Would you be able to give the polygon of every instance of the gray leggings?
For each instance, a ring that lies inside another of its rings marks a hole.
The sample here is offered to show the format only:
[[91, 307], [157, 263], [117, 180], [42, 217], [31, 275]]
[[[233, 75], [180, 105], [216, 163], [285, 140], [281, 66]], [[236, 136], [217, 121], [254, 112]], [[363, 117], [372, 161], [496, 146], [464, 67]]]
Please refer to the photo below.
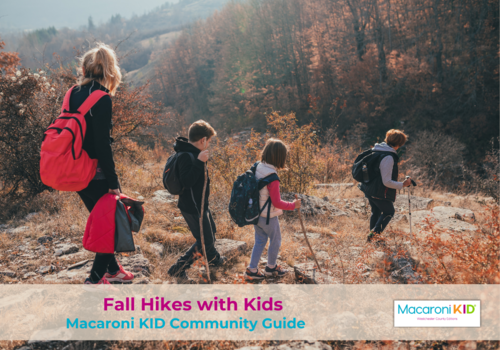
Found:
[[268, 265], [272, 266], [276, 265], [277, 258], [281, 244], [281, 235], [278, 217], [270, 218], [269, 225], [266, 225], [266, 217], [261, 216], [257, 225], [254, 225], [255, 233], [255, 243], [253, 248], [249, 267], [253, 269], [257, 269], [259, 261], [268, 239], [270, 241], [268, 249]]

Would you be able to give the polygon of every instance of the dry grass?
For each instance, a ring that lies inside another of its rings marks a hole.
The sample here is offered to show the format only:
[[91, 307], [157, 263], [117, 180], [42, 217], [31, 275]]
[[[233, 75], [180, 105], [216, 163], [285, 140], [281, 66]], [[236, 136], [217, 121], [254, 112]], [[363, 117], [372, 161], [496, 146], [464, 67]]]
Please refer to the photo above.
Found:
[[[160, 176], [168, 152], [162, 149], [150, 151], [138, 147], [132, 150], [133, 156], [121, 157], [117, 167], [123, 192], [133, 197], [143, 196], [146, 200], [146, 218], [140, 233], [135, 236], [136, 243], [155, 267], [150, 280], [155, 281], [172, 281], [166, 271], [175, 261], [194, 241], [179, 211], [173, 203], [167, 204], [152, 202], [151, 197], [156, 190], [163, 189]], [[322, 268], [339, 283], [382, 283], [387, 281], [379, 274], [381, 263], [380, 254], [375, 254], [374, 249], [365, 243], [368, 226], [369, 213], [367, 206], [365, 211], [355, 215], [335, 217], [305, 217], [307, 231], [321, 234], [321, 238], [312, 240], [315, 251], [328, 256]], [[80, 242], [84, 231], [88, 213], [77, 195], [73, 193], [43, 192], [33, 201], [29, 210], [39, 213], [26, 222], [21, 217], [14, 217], [7, 223], [16, 226], [28, 226], [28, 230], [17, 234], [0, 234], [1, 264], [17, 271], [34, 271], [39, 265], [57, 264], [61, 262], [48, 254], [42, 259], [28, 261], [24, 266], [16, 267], [10, 264], [10, 258], [20, 244], [27, 245], [28, 249], [35, 249], [38, 245], [36, 239], [47, 234], [58, 240], [66, 240], [76, 243]], [[220, 272], [214, 283], [243, 283], [242, 274], [249, 261], [254, 239], [253, 227], [239, 228], [232, 223], [226, 210], [229, 187], [225, 180], [221, 187], [219, 178], [212, 178], [215, 190], [211, 197], [211, 205], [217, 226], [217, 237], [237, 240], [246, 242], [249, 248], [247, 253], [234, 259], [225, 271]], [[295, 237], [294, 233], [302, 232], [298, 220], [290, 217], [280, 217], [283, 238], [280, 254], [280, 261], [284, 266], [313, 261], [304, 241]], [[432, 192], [424, 187], [417, 187], [415, 195], [434, 198], [434, 205], [442, 205], [445, 201], [454, 206], [465, 208], [479, 212], [483, 209], [478, 198]], [[342, 210], [346, 200], [362, 197], [362, 193], [355, 187], [337, 188], [313, 188], [309, 194], [322, 198], [327, 196], [329, 201]], [[159, 242], [165, 247], [165, 253], [163, 258], [158, 257], [150, 247], [152, 242]], [[385, 236], [394, 238], [394, 225], [387, 229]], [[280, 283], [295, 283], [292, 273]], [[3, 282], [20, 282], [17, 278], [1, 277]], [[362, 277], [362, 272], [366, 270], [365, 264], [374, 272]], [[192, 276], [198, 278], [199, 270], [193, 269]]]

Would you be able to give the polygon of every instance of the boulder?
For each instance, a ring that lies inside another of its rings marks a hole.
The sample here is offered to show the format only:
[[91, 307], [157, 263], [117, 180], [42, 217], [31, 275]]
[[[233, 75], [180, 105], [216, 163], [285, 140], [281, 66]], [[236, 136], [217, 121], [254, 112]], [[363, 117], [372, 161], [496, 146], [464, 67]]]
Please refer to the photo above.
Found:
[[12, 228], [5, 230], [5, 233], [10, 234], [16, 234], [24, 232], [29, 230], [29, 226], [19, 226], [21, 227]]
[[133, 273], [141, 272], [144, 275], [149, 276], [152, 271], [152, 266], [147, 258], [145, 258], [143, 254], [136, 254], [134, 255], [120, 258], [120, 262], [124, 269]]
[[392, 271], [391, 278], [397, 282], [405, 284], [418, 284], [422, 283], [420, 276], [413, 270], [417, 268], [416, 267], [415, 260], [406, 252], [402, 253], [392, 253], [388, 259], [390, 263], [390, 267]]
[[167, 190], [159, 190], [155, 192], [154, 191], [153, 197], [151, 200], [151, 202], [159, 203], [164, 204], [175, 203], [177, 200], [174, 195], [170, 194]]
[[55, 266], [51, 265], [47, 266], [40, 266], [37, 270], [38, 273], [41, 274], [46, 274], [50, 272], [55, 271]]
[[24, 279], [28, 279], [28, 278], [37, 276], [37, 274], [33, 272], [28, 272], [24, 274], [23, 277]]
[[229, 239], [217, 239], [215, 243], [215, 247], [220, 254], [225, 256], [230, 259], [242, 254], [246, 251], [247, 247], [246, 242], [233, 240]]
[[[338, 209], [328, 202], [324, 200], [314, 196], [310, 196], [302, 194], [298, 194], [298, 198], [302, 200], [301, 209], [300, 209], [303, 215], [310, 215], [312, 216], [329, 214], [331, 216], [341, 216], [346, 215], [346, 213]], [[295, 193], [284, 193], [281, 198], [285, 201], [292, 202], [295, 198]], [[294, 210], [295, 211], [285, 211], [285, 214], [289, 216], [298, 216], [298, 211]]]
[[13, 277], [17, 274], [15, 272], [8, 270], [0, 270], [0, 275], [6, 276], [9, 277]]
[[467, 209], [441, 206], [437, 206], [430, 210], [425, 210], [412, 212], [412, 225], [418, 224], [422, 224], [425, 218], [429, 217], [431, 221], [436, 223], [436, 227], [443, 229], [448, 229], [454, 231], [476, 231], [478, 227], [470, 222], [473, 222], [475, 217], [473, 211]]
[[156, 242], [150, 245], [151, 250], [155, 253], [154, 254], [161, 258], [162, 257], [164, 256], [164, 248], [163, 244]]
[[58, 244], [55, 248], [55, 256], [59, 256], [68, 254], [75, 253], [79, 251], [79, 247], [75, 244], [68, 244], [62, 243], [64, 244]]
[[53, 240], [53, 238], [49, 236], [42, 236], [37, 239], [37, 242], [41, 244], [47, 243]]
[[[411, 208], [412, 212], [420, 210], [427, 210], [431, 208], [431, 204], [435, 201], [433, 199], [415, 196], [410, 196]], [[401, 195], [397, 195], [396, 200], [394, 204], [396, 211], [408, 211], [408, 195], [404, 195], [400, 194]]]

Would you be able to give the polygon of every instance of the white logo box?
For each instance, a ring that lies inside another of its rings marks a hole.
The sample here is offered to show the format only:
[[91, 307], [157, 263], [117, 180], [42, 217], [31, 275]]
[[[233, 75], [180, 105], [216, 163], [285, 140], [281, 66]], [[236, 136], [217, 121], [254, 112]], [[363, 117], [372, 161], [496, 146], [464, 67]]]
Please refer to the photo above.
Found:
[[480, 327], [480, 313], [481, 311], [480, 300], [394, 300], [394, 327], [417, 327], [421, 328], [434, 327], [440, 328], [447, 327]]

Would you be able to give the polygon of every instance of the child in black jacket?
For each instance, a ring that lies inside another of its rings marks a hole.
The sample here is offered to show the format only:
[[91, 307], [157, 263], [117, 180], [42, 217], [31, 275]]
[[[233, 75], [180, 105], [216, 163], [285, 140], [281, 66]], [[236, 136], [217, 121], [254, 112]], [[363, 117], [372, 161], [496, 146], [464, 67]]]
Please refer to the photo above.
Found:
[[[204, 165], [208, 161], [209, 155], [208, 147], [211, 137], [217, 135], [215, 131], [206, 121], [200, 120], [191, 125], [188, 132], [189, 140], [183, 137], [178, 137], [174, 145], [174, 149], [177, 153], [182, 152], [178, 157], [176, 167], [184, 191], [179, 195], [178, 206], [196, 241], [183, 256], [180, 257], [175, 264], [171, 266], [168, 272], [170, 276], [177, 277], [181, 280], [188, 280], [187, 276], [185, 271], [191, 266], [194, 261], [194, 254], [198, 252], [202, 253], [200, 230], [200, 215], [202, 195], [205, 177], [208, 173], [204, 174]], [[217, 266], [221, 265], [225, 262], [226, 258], [220, 255], [215, 248], [215, 239], [216, 227], [209, 208], [210, 180], [211, 179], [207, 178], [207, 186], [205, 196], [203, 219], [203, 231], [206, 253], [210, 266]]]

